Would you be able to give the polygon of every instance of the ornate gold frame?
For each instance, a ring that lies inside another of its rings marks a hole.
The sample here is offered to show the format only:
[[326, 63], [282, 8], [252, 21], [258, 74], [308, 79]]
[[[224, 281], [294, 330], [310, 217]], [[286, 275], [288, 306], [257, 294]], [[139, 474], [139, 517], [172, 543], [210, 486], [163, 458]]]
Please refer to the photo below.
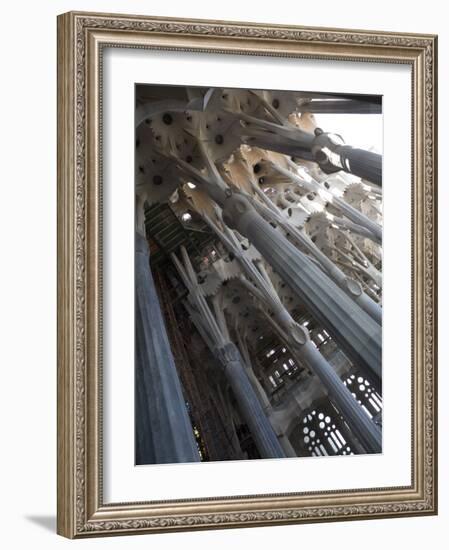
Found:
[[[58, 17], [58, 518], [58, 533], [71, 538], [99, 535], [272, 525], [293, 523], [437, 514], [436, 365], [437, 312], [436, 153], [437, 37], [432, 35], [406, 34], [241, 23], [71, 12]], [[101, 55], [104, 45], [119, 47], [148, 48], [194, 51], [365, 61], [409, 64], [412, 68], [413, 138], [413, 229], [413, 309], [412, 467], [413, 477], [411, 486], [376, 489], [276, 495], [267, 495], [145, 503], [104, 504], [102, 500], [101, 381], [102, 356], [101, 296], [102, 284], [101, 261]]]

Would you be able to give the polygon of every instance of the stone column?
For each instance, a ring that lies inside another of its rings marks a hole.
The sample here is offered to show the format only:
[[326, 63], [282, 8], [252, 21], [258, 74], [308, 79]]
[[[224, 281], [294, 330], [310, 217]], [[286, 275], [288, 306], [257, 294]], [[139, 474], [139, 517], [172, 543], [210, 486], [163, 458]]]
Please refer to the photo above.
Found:
[[189, 292], [188, 301], [191, 305], [188, 310], [192, 320], [209, 348], [221, 363], [227, 380], [233, 391], [239, 406], [241, 413], [251, 432], [259, 452], [263, 458], [285, 458], [285, 454], [269, 421], [245, 370], [244, 362], [237, 347], [230, 341], [228, 332], [224, 319], [224, 313], [216, 306], [216, 313], [220, 315], [217, 320], [198, 283], [196, 274], [188, 256], [186, 249], [181, 246], [181, 252], [184, 262], [184, 266], [173, 252], [171, 256], [175, 266]]
[[283, 235], [262, 218], [257, 212], [248, 199], [239, 193], [234, 193], [225, 200], [223, 206], [223, 219], [227, 225], [236, 229], [250, 240], [266, 260], [292, 289], [312, 314], [332, 336], [354, 363], [372, 371], [377, 380], [381, 378], [381, 326], [342, 290], [318, 267]]
[[[367, 216], [349, 204], [342, 198], [334, 195], [325, 189], [317, 182], [303, 171], [301, 177], [296, 173], [272, 162], [273, 168], [280, 173], [303, 188], [319, 194], [324, 199], [334, 206], [355, 225], [365, 228], [372, 236], [375, 242], [382, 243], [382, 227]], [[297, 172], [298, 168], [292, 161], [288, 161], [289, 166]]]
[[[246, 343], [239, 333], [237, 334], [238, 344], [238, 348], [243, 359], [245, 371], [252, 386], [258, 398], [262, 408], [268, 418], [287, 457], [298, 457], [292, 446], [284, 430], [277, 421], [275, 416], [273, 413], [273, 408], [265, 390], [257, 378], [255, 374], [254, 370]], [[238, 331], [239, 327], [235, 330]]]
[[382, 228], [375, 222], [370, 219], [364, 214], [349, 204], [343, 199], [339, 197], [334, 196], [332, 199], [332, 204], [338, 208], [349, 220], [358, 225], [366, 228], [375, 238], [376, 242], [381, 243], [382, 241]]
[[230, 342], [216, 349], [215, 353], [223, 366], [224, 372], [228, 381], [237, 400], [239, 408], [246, 423], [247, 423], [262, 458], [283, 458], [286, 456], [278, 439], [268, 419], [256, 393], [253, 388], [243, 365], [243, 361], [238, 349], [233, 343]]
[[353, 147], [346, 145], [339, 147], [337, 151], [340, 156], [341, 163], [345, 171], [351, 173], [368, 180], [378, 185], [382, 185], [382, 156], [379, 154]]
[[208, 219], [208, 223], [215, 230], [226, 247], [234, 254], [248, 278], [241, 276], [239, 281], [259, 302], [271, 309], [273, 317], [267, 316], [267, 320], [285, 343], [299, 363], [304, 364], [318, 377], [321, 383], [354, 432], [368, 452], [379, 452], [381, 448], [381, 433], [378, 428], [367, 416], [340, 379], [332, 367], [311, 342], [308, 331], [294, 320], [279, 298], [262, 263], [258, 262], [257, 267], [245, 257], [233, 233], [222, 219], [224, 229], [219, 233], [217, 226]]
[[360, 283], [349, 277], [328, 258], [312, 241], [309, 237], [302, 232], [297, 230], [292, 232], [293, 237], [310, 251], [312, 255], [316, 258], [336, 284], [367, 313], [380, 325], [382, 324], [382, 310], [380, 306], [364, 292]]
[[312, 342], [298, 331], [298, 344], [301, 349], [301, 357], [308, 366], [318, 377], [328, 392], [330, 398], [341, 413], [356, 436], [367, 452], [381, 452], [382, 448], [382, 433], [379, 427], [373, 422], [354, 398], [349, 390], [343, 383], [336, 373], [315, 347]]
[[200, 459], [177, 372], [174, 362], [149, 264], [149, 251], [147, 241], [140, 233], [136, 233], [135, 242], [136, 255], [135, 260], [135, 324], [135, 360], [136, 368], [135, 383], [136, 405], [136, 464], [194, 462], [198, 462]]
[[[306, 329], [297, 323], [290, 317], [283, 327], [285, 334], [285, 342], [298, 362], [308, 367], [312, 373], [318, 377], [325, 391], [335, 406], [343, 416], [348, 425], [363, 447], [366, 452], [378, 453], [382, 451], [382, 434], [379, 428], [365, 412], [342, 381], [334, 369], [313, 344]], [[288, 321], [290, 323], [289, 327], [286, 326]], [[286, 319], [289, 313], [285, 313]]]
[[315, 138], [311, 147], [312, 154], [324, 172], [329, 173], [342, 169], [347, 172], [368, 180], [378, 185], [382, 185], [382, 155], [373, 152], [353, 147], [344, 143], [341, 137], [335, 134], [324, 132], [319, 128], [315, 128]]
[[363, 291], [361, 284], [349, 277], [323, 253], [309, 237], [304, 232], [293, 225], [283, 216], [279, 208], [258, 188], [254, 184], [253, 188], [255, 192], [262, 200], [263, 204], [258, 203], [249, 197], [249, 199], [257, 210], [258, 208], [267, 215], [267, 217], [279, 225], [299, 244], [306, 248], [318, 261], [322, 266], [325, 271], [342, 290], [358, 303], [359, 306], [371, 316], [374, 320], [380, 324], [382, 323], [382, 308], [368, 296]]

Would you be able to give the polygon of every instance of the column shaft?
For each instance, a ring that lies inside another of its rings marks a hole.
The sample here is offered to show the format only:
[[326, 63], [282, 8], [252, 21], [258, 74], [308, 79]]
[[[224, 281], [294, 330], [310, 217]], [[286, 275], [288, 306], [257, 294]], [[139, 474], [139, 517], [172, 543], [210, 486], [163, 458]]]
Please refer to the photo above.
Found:
[[145, 238], [136, 232], [135, 282], [136, 286], [135, 298], [136, 322], [135, 335], [136, 343], [135, 354], [136, 372], [135, 383], [136, 405], [136, 464], [191, 462], [199, 461], [200, 459], [177, 372], [174, 362], [149, 264], [149, 249]]
[[340, 156], [342, 166], [344, 167], [344, 170], [355, 175], [368, 180], [378, 185], [382, 186], [382, 155], [369, 151], [345, 145], [338, 147], [337, 151]]
[[331, 399], [367, 452], [381, 452], [382, 448], [382, 434], [380, 429], [368, 416], [329, 364], [323, 357], [309, 340], [307, 343], [301, 346], [299, 354], [312, 371], [316, 374], [327, 390]]
[[344, 292], [318, 267], [283, 235], [263, 219], [245, 197], [235, 194], [224, 202], [224, 220], [227, 225], [235, 228], [252, 242], [266, 260], [292, 289], [312, 314], [333, 337], [355, 364], [371, 370], [377, 379], [381, 378], [381, 326]]
[[224, 368], [224, 372], [238, 403], [242, 415], [250, 430], [260, 454], [262, 458], [283, 458], [286, 456], [273, 429], [253, 388], [243, 365], [243, 361], [237, 348], [233, 343], [229, 343], [217, 349], [216, 353]]

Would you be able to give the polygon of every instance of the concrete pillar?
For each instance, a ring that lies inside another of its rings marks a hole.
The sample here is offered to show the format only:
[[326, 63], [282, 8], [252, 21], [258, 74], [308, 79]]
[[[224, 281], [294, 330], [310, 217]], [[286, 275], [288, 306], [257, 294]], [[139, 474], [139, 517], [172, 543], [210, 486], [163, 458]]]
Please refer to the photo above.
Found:
[[198, 462], [200, 459], [177, 372], [174, 362], [149, 264], [149, 249], [145, 238], [136, 232], [135, 243], [136, 254], [135, 259], [135, 311], [135, 356], [136, 372], [135, 383], [136, 405], [136, 464], [194, 462]]

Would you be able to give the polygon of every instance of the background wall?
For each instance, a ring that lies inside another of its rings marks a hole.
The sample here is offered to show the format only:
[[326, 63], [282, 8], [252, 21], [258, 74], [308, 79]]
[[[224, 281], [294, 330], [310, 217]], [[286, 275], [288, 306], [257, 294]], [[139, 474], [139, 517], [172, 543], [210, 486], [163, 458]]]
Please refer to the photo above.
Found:
[[449, 145], [445, 124], [449, 121], [447, 99], [449, 95], [449, 35], [444, 3], [436, 1], [397, 3], [385, 0], [368, 3], [355, 0], [300, 2], [281, 0], [271, 3], [235, 0], [219, 2], [167, 0], [161, 3], [111, 0], [26, 2], [18, 0], [2, 5], [1, 55], [2, 83], [0, 88], [1, 174], [0, 226], [1, 244], [0, 327], [1, 331], [0, 432], [0, 490], [3, 548], [65, 548], [71, 544], [81, 548], [115, 547], [140, 548], [151, 546], [161, 549], [178, 548], [273, 548], [283, 543], [304, 548], [312, 547], [382, 549], [395, 543], [411, 550], [426, 547], [440, 549], [449, 533], [449, 478], [448, 473], [449, 445], [446, 433], [449, 408], [444, 392], [448, 385], [448, 346], [440, 354], [440, 516], [427, 518], [387, 520], [145, 536], [70, 542], [55, 535], [56, 493], [56, 289], [56, 15], [71, 10], [80, 10], [308, 25], [418, 32], [439, 34], [440, 155], [443, 160], [440, 164], [440, 339], [444, 345], [448, 324], [447, 310], [448, 292], [443, 283], [449, 276], [446, 238], [449, 228], [449, 216], [445, 215], [448, 202], [448, 164], [444, 161]]

